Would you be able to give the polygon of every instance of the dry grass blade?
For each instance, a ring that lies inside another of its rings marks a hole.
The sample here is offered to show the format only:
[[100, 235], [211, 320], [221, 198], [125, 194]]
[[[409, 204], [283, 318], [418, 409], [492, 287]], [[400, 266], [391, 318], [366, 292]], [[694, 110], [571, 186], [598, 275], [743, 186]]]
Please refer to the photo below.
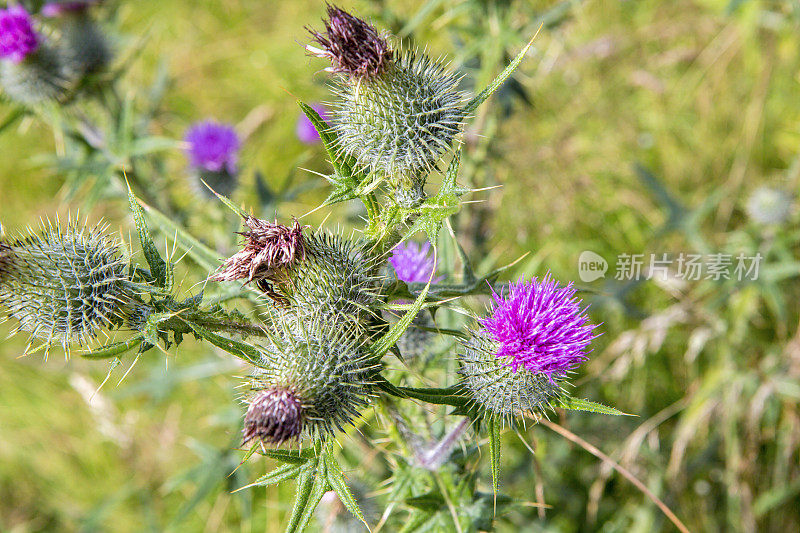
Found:
[[542, 418], [538, 422], [571, 441], [580, 446], [590, 453], [608, 464], [629, 481], [652, 501], [682, 533], [689, 533], [689, 530], [671, 509], [659, 498], [654, 494], [638, 479], [628, 470], [613, 460], [596, 447], [576, 435], [562, 426], [546, 419]]

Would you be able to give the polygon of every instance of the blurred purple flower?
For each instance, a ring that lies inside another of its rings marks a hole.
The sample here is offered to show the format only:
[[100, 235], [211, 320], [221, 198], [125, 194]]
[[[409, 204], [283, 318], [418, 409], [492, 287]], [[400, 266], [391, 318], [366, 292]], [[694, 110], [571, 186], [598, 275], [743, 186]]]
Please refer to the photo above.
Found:
[[[301, 111], [296, 124], [296, 136], [302, 143], [310, 145], [316, 144], [320, 142], [320, 137], [317, 131], [311, 122], [302, 111]], [[328, 113], [326, 108], [320, 104], [310, 105], [320, 116], [326, 123], [328, 119]]]
[[[431, 245], [427, 242], [421, 245], [415, 242], [408, 241], [399, 244], [394, 248], [392, 256], [388, 259], [394, 268], [398, 278], [399, 279], [408, 283], [427, 283], [437, 266], [433, 257], [429, 255]], [[434, 283], [441, 281], [443, 278], [440, 276], [433, 278]]]
[[32, 18], [23, 7], [16, 5], [0, 11], [0, 58], [7, 58], [16, 63], [23, 61], [28, 55], [36, 51], [39, 45], [39, 38], [33, 29]]
[[66, 13], [74, 13], [83, 11], [92, 5], [99, 3], [99, 0], [77, 0], [73, 1], [49, 2], [44, 5], [41, 10], [41, 15], [45, 17], [58, 17]]
[[240, 141], [237, 134], [232, 126], [215, 122], [210, 120], [196, 123], [187, 130], [184, 140], [189, 145], [186, 152], [192, 166], [214, 172], [225, 170], [232, 174], [236, 174], [236, 165]]
[[562, 288], [548, 273], [540, 282], [534, 277], [529, 283], [521, 279], [516, 283], [510, 283], [508, 295], [494, 293], [494, 300], [489, 316], [479, 320], [484, 332], [489, 333], [499, 345], [496, 355], [500, 358], [507, 358], [506, 364], [515, 372], [522, 367], [533, 373], [544, 373], [552, 381], [553, 377], [562, 377], [587, 359], [589, 343], [596, 337], [593, 332], [595, 325], [589, 324], [585, 309], [580, 308], [580, 300], [574, 297], [575, 291], [571, 283]]

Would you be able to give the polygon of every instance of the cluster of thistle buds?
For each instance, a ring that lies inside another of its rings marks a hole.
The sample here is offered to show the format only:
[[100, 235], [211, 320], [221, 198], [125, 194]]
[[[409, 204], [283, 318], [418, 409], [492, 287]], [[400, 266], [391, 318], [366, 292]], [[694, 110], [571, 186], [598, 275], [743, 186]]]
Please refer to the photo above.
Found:
[[92, 8], [99, 0], [68, 1], [63, 0], [45, 3], [35, 17], [19, 4], [0, 10], [0, 86], [10, 99], [26, 105], [36, 105], [47, 101], [67, 102], [83, 86], [88, 76], [102, 71], [112, 59], [108, 40], [93, 18]]

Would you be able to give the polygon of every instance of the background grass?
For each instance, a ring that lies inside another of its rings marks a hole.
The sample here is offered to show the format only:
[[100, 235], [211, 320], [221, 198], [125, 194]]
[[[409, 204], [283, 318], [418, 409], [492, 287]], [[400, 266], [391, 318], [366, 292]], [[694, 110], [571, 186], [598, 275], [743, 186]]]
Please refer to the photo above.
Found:
[[[796, 220], [770, 237], [747, 221], [742, 208], [749, 192], [766, 183], [796, 193], [798, 144], [800, 40], [794, 2], [684, 0], [642, 2], [518, 2], [511, 14], [515, 48], [524, 45], [521, 33], [538, 28], [537, 15], [559, 6], [567, 10], [563, 23], [543, 28], [518, 77], [533, 105], [516, 104], [494, 134], [488, 179], [504, 186], [483, 196], [494, 214], [484, 229], [489, 262], [504, 263], [530, 252], [514, 275], [539, 274], [548, 269], [563, 281], [576, 279], [579, 252], [590, 249], [612, 262], [618, 254], [756, 249], [770, 238], [780, 246], [771, 261], [784, 270], [774, 285], [682, 287], [678, 292], [650, 283], [629, 287], [596, 281], [591, 315], [604, 324], [590, 364], [576, 377], [578, 395], [607, 402], [639, 417], [612, 419], [572, 413], [558, 420], [629, 467], [695, 531], [797, 528], [797, 509], [790, 510], [798, 495], [797, 343]], [[244, 370], [207, 347], [187, 341], [174, 356], [148, 352], [119, 386], [120, 368], [97, 394], [108, 367], [53, 353], [44, 364], [38, 356], [18, 359], [25, 343], [15, 337], [0, 344], [0, 527], [10, 531], [160, 531], [170, 526], [179, 531], [278, 531], [291, 501], [292, 485], [230, 494], [269, 466], [254, 460], [226, 478], [238, 463], [236, 379]], [[325, 171], [322, 154], [295, 141], [296, 97], [315, 102], [326, 97], [322, 64], [303, 54], [304, 25], [317, 24], [325, 8], [320, 1], [141, 1], [121, 4], [119, 18], [124, 35], [147, 38], [143, 55], [131, 75], [135, 83], [148, 84], [162, 60], [173, 77], [156, 133], [179, 139], [188, 123], [207, 117], [255, 125], [242, 156], [246, 180], [239, 199], [254, 203], [252, 171], [258, 168], [273, 186], [297, 174], [297, 166]], [[513, 433], [503, 439], [511, 461], [505, 491], [533, 501], [533, 484], [541, 484], [550, 509], [541, 521], [523, 513], [510, 517], [512, 530], [670, 530], [662, 516], [646, 498], [581, 450], [539, 427], [525, 430], [536, 443], [541, 471]], [[80, 208], [59, 194], [63, 179], [35, 157], [54, 148], [49, 130], [28, 119], [0, 136], [0, 222], [12, 233], [44, 217]], [[451, 39], [474, 13], [446, 1], [423, 17], [415, 38], [436, 53], [455, 55]], [[425, 2], [341, 2], [381, 20], [409, 21]], [[85, 216], [131, 227], [123, 204], [99, 202]], [[283, 216], [308, 212], [326, 192], [323, 186], [280, 208]], [[636, 165], [646, 169], [685, 211], [675, 220]], [[170, 156], [170, 178], [180, 190], [185, 170], [181, 153]], [[488, 39], [507, 38], [504, 28], [488, 29]]]

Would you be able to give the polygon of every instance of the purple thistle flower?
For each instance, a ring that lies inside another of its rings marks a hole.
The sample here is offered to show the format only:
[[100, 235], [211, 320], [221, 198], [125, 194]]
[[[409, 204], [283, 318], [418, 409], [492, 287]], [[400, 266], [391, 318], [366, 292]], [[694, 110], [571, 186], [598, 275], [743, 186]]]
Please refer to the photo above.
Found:
[[20, 63], [29, 55], [36, 51], [39, 46], [39, 38], [34, 30], [31, 17], [22, 6], [13, 6], [0, 11], [0, 58], [7, 58], [15, 63]]
[[[397, 245], [394, 249], [389, 261], [395, 269], [398, 279], [408, 283], [427, 283], [437, 267], [433, 257], [429, 255], [431, 247], [430, 243], [419, 244], [411, 241], [407, 241]], [[434, 283], [441, 281], [443, 278], [440, 276], [433, 278]]]
[[186, 152], [192, 166], [198, 168], [213, 172], [226, 170], [231, 174], [236, 174], [236, 165], [240, 141], [237, 134], [232, 126], [208, 120], [196, 123], [187, 130], [184, 140], [189, 145]]
[[[320, 137], [315, 127], [302, 111], [301, 111], [296, 124], [296, 136], [303, 144], [312, 145], [320, 142]], [[328, 114], [327, 110], [324, 106], [317, 104], [311, 106], [320, 116], [326, 123], [328, 119]]]
[[548, 273], [540, 282], [535, 278], [526, 283], [521, 279], [516, 283], [510, 284], [508, 295], [494, 293], [494, 301], [489, 316], [479, 320], [484, 332], [489, 334], [499, 345], [496, 356], [505, 359], [505, 364], [515, 372], [523, 368], [535, 374], [545, 374], [552, 383], [554, 377], [561, 377], [587, 359], [589, 343], [597, 336], [592, 333], [596, 325], [589, 324], [585, 309], [580, 309], [580, 300], [574, 297], [576, 292], [571, 283], [562, 288]]
[[64, 14], [71, 13], [79, 13], [84, 11], [90, 7], [91, 5], [99, 3], [99, 0], [78, 0], [74, 1], [47, 2], [41, 9], [41, 15], [45, 17], [58, 17]]
[[375, 28], [365, 21], [348, 13], [337, 7], [328, 5], [327, 12], [328, 20], [324, 20], [325, 34], [309, 29], [314, 41], [322, 47], [321, 49], [311, 45], [306, 46], [306, 50], [317, 57], [329, 59], [333, 66], [326, 70], [367, 78], [376, 76], [381, 73], [392, 60], [392, 51], [386, 40], [380, 36]]
[[302, 430], [303, 416], [303, 409], [301, 401], [292, 391], [280, 388], [261, 390], [252, 400], [244, 418], [243, 440], [242, 445], [255, 438], [259, 438], [264, 442], [272, 444], [280, 444], [290, 439], [299, 437]]

